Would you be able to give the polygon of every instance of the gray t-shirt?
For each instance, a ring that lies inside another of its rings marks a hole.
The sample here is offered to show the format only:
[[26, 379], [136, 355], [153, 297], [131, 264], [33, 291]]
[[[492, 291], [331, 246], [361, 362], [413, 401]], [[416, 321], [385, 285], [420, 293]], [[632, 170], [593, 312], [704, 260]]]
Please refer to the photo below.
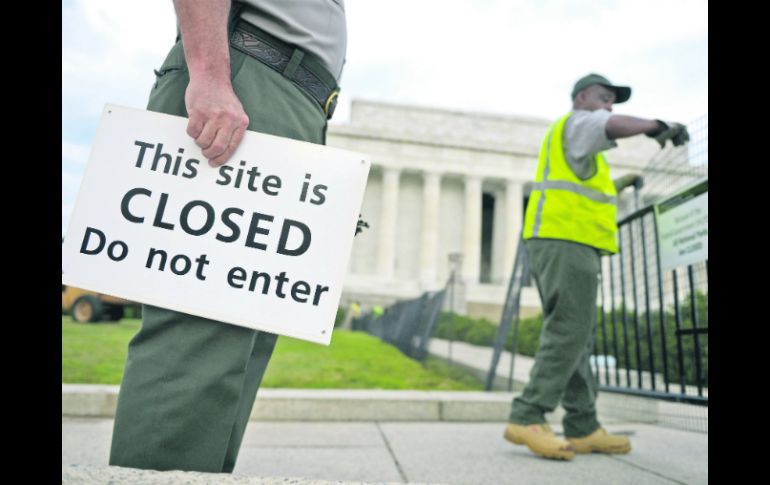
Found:
[[597, 153], [617, 146], [616, 141], [608, 139], [605, 128], [608, 120], [613, 114], [609, 111], [603, 109], [594, 111], [580, 110], [575, 110], [566, 123], [563, 134], [563, 143], [566, 147], [565, 155], [568, 163], [577, 177], [583, 181], [595, 175], [597, 170], [594, 157]]
[[295, 45], [304, 51], [312, 53], [320, 59], [339, 82], [345, 60], [347, 36], [344, 0], [244, 0], [246, 5], [241, 14], [241, 18], [285, 42]]

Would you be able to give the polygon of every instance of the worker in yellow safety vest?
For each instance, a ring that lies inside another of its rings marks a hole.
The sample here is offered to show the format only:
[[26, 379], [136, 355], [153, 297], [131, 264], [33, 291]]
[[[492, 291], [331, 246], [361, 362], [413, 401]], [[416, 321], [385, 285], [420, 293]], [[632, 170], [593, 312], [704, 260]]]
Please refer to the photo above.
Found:
[[[549, 128], [542, 142], [536, 175], [526, 210], [523, 234], [531, 270], [543, 304], [544, 320], [540, 342], [528, 383], [520, 395], [513, 400], [511, 413], [504, 437], [513, 443], [527, 445], [532, 452], [548, 458], [570, 460], [578, 452], [629, 453], [631, 446], [627, 437], [607, 434], [598, 421], [595, 404], [597, 387], [589, 365], [596, 315], [596, 299], [601, 255], [617, 253], [617, 192], [634, 183], [640, 176], [632, 174], [612, 181], [610, 167], [603, 151], [617, 146], [615, 139], [644, 134], [655, 139], [663, 148], [669, 139], [676, 147], [690, 140], [686, 128], [683, 124], [612, 114], [612, 105], [627, 101], [631, 94], [631, 87], [613, 85], [606, 77], [591, 73], [576, 82], [572, 92], [573, 110], [555, 121]], [[554, 411], [560, 401], [566, 412], [563, 421], [565, 439], [558, 438], [545, 421], [545, 414]]]

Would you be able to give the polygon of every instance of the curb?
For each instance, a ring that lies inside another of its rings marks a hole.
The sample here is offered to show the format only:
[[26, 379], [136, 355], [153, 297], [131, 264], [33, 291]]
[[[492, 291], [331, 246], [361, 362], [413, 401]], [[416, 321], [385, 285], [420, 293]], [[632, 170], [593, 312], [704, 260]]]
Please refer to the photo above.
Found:
[[[281, 389], [261, 389], [249, 419], [256, 421], [429, 421], [498, 422], [507, 420], [513, 394], [500, 392], [455, 391], [342, 390]], [[119, 386], [79, 384], [62, 384], [62, 416], [77, 417], [97, 417], [110, 418], [114, 417]]]

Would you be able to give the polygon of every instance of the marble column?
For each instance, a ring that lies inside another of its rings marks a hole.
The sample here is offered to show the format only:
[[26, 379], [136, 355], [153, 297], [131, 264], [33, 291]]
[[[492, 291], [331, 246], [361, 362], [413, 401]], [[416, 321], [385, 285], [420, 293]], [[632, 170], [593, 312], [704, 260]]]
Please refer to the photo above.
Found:
[[423, 287], [429, 287], [435, 283], [437, 276], [437, 252], [439, 229], [440, 190], [441, 174], [434, 172], [424, 172], [423, 177], [423, 206], [421, 226], [420, 278]]
[[503, 262], [505, 270], [504, 272], [506, 285], [512, 271], [518, 244], [519, 237], [523, 226], [523, 184], [515, 180], [507, 180], [506, 185], [505, 202], [506, 224], [504, 254]]
[[475, 284], [479, 282], [481, 251], [482, 200], [482, 178], [478, 176], [467, 176], [465, 180], [465, 211], [464, 226], [463, 249], [463, 276], [466, 283]]
[[378, 276], [385, 279], [392, 279], [394, 275], [395, 263], [395, 245], [398, 211], [399, 185], [400, 169], [389, 168], [385, 167], [383, 173], [382, 211], [379, 222], [380, 225], [377, 258], [377, 268]]

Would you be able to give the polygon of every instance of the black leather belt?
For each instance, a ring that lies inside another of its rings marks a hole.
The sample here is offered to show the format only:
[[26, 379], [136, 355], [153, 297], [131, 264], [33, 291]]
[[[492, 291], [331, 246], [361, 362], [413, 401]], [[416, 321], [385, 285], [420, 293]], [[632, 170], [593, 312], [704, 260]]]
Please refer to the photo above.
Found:
[[260, 61], [285, 76], [305, 91], [318, 103], [328, 119], [332, 118], [337, 102], [339, 87], [334, 76], [317, 59], [301, 50], [274, 37], [244, 21], [240, 21], [233, 30], [229, 41], [233, 47]]

